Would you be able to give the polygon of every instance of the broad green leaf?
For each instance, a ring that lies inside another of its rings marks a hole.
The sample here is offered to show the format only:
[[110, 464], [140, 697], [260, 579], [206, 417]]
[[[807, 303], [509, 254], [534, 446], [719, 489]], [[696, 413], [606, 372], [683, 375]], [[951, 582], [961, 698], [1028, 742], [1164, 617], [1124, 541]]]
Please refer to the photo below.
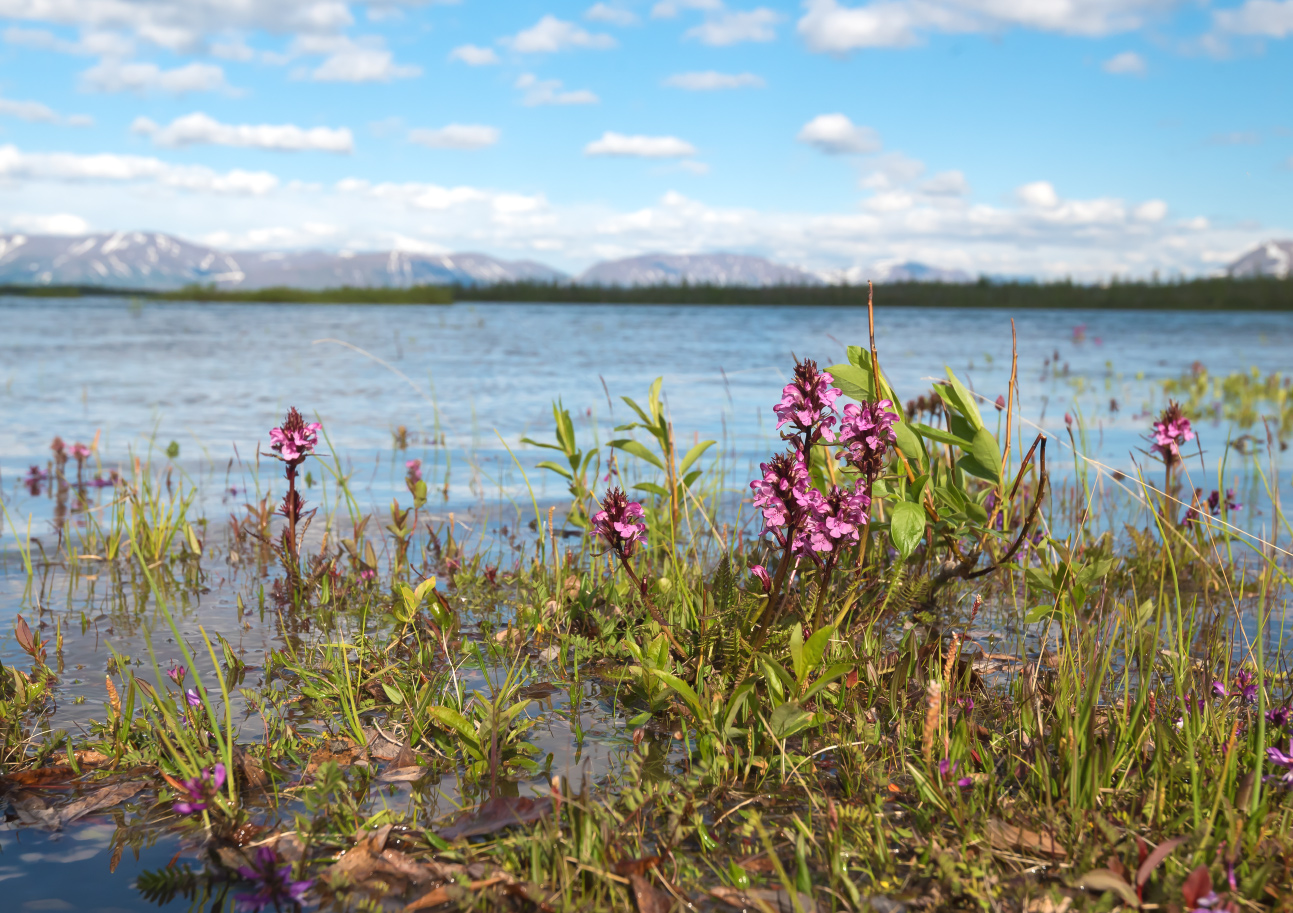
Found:
[[833, 378], [833, 384], [841, 390], [844, 395], [859, 401], [870, 401], [875, 399], [872, 390], [872, 382], [870, 370], [851, 364], [840, 364], [831, 366], [827, 369]]
[[945, 370], [951, 386], [942, 388], [939, 395], [946, 399], [952, 393], [953, 404], [957, 409], [973, 426], [976, 431], [984, 426], [973, 395], [956, 377], [948, 366]]
[[803, 660], [803, 670], [799, 675], [799, 680], [801, 684], [806, 678], [821, 662], [834, 631], [834, 627], [827, 625], [812, 634], [808, 640], [803, 646], [802, 654]]
[[684, 457], [678, 467], [678, 473], [683, 476], [691, 466], [709, 447], [713, 446], [716, 442], [712, 440], [707, 440], [700, 442], [691, 448]]
[[685, 475], [682, 479], [682, 483], [685, 488], [690, 488], [694, 483], [702, 474], [702, 470], [697, 469]]
[[659, 484], [645, 482], [632, 485], [633, 489], [647, 492], [658, 496], [662, 498], [668, 498], [669, 494], [668, 490]]
[[404, 695], [397, 689], [391, 685], [383, 682], [382, 687], [389, 700], [395, 704], [402, 704], [404, 700]]
[[1025, 578], [1028, 585], [1049, 593], [1056, 593], [1058, 589], [1050, 575], [1037, 568], [1028, 568], [1025, 572]]
[[1000, 454], [995, 437], [985, 428], [980, 428], [976, 433], [969, 452], [958, 461], [958, 465], [964, 472], [990, 482], [997, 483], [1000, 479]]
[[629, 439], [618, 439], [608, 442], [611, 447], [626, 452], [639, 458], [662, 470], [666, 468], [659, 457], [648, 449], [640, 442]]
[[896, 441], [899, 450], [909, 459], [918, 460], [922, 467], [927, 463], [927, 456], [917, 433], [907, 421], [899, 420], [894, 426]]
[[700, 700], [694, 690], [683, 680], [665, 671], [656, 671], [656, 676], [679, 695], [692, 711], [698, 724], [704, 722], [707, 718]]
[[560, 446], [552, 444], [537, 441], [527, 437], [520, 438], [522, 443], [545, 449], [549, 449], [564, 452]]
[[452, 730], [474, 746], [478, 748], [476, 731], [469, 721], [459, 713], [451, 708], [439, 705], [428, 708], [429, 715], [444, 728]]
[[536, 468], [548, 469], [555, 472], [569, 480], [573, 480], [573, 475], [570, 470], [558, 464], [551, 461], [543, 461], [536, 464]]
[[918, 504], [906, 500], [891, 505], [891, 523], [890, 532], [893, 543], [904, 559], [910, 556], [924, 535], [926, 520], [924, 509]]
[[957, 447], [967, 451], [972, 447], [971, 442], [956, 436], [948, 432], [920, 423], [914, 423], [910, 426], [916, 434], [927, 439]]
[[630, 398], [626, 396], [621, 396], [622, 400], [628, 404], [641, 418], [644, 423], [651, 424], [652, 420], [650, 416]]
[[806, 676], [806, 665], [801, 625], [796, 623], [791, 626], [791, 631], [788, 646], [792, 661], [796, 683], [803, 681]]
[[803, 696], [803, 700], [808, 701], [828, 685], [855, 670], [856, 666], [850, 663], [840, 663], [828, 667], [822, 674], [807, 690]]
[[797, 702], [787, 701], [777, 706], [772, 712], [768, 721], [771, 732], [777, 739], [785, 739], [813, 725], [815, 717], [801, 708]]

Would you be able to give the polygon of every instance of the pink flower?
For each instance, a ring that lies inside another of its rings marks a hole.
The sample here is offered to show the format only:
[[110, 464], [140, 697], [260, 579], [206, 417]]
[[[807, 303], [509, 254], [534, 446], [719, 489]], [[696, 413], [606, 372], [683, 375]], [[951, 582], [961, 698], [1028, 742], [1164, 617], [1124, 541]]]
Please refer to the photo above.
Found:
[[175, 800], [172, 805], [173, 810], [179, 815], [189, 815], [206, 810], [209, 798], [222, 787], [226, 779], [226, 769], [223, 763], [216, 763], [213, 768], [202, 770], [199, 775], [183, 782], [184, 798]]
[[281, 426], [270, 430], [271, 447], [284, 462], [295, 464], [302, 462], [306, 456], [312, 453], [317, 443], [317, 433], [321, 428], [320, 422], [305, 423], [299, 412], [293, 407], [289, 411]]
[[811, 501], [810, 490], [810, 478], [802, 454], [797, 452], [792, 454], [779, 454], [767, 463], [761, 464], [762, 478], [751, 482], [750, 486], [754, 493], [753, 503], [762, 513], [765, 522], [763, 533], [798, 525], [804, 514], [804, 507]]
[[78, 442], [72, 445], [68, 450], [69, 455], [73, 458], [79, 461], [83, 460], [89, 456], [91, 452], [90, 448]]
[[167, 676], [171, 678], [177, 685], [181, 685], [186, 675], [186, 668], [182, 665], [177, 665], [166, 671]]
[[753, 565], [749, 567], [750, 573], [759, 580], [765, 593], [771, 591], [772, 585], [772, 578], [764, 566], [760, 565]]
[[831, 552], [839, 547], [857, 543], [860, 539], [859, 528], [867, 523], [870, 498], [860, 490], [851, 491], [834, 486], [829, 494], [822, 496], [813, 489], [814, 498], [808, 518], [800, 537], [796, 542], [795, 552], [803, 555], [805, 548], [820, 553]]
[[845, 405], [843, 412], [843, 420], [839, 430], [839, 440], [845, 449], [840, 457], [852, 463], [872, 482], [883, 470], [888, 447], [897, 442], [893, 427], [899, 419], [890, 400]]
[[407, 478], [411, 484], [415, 484], [422, 479], [421, 471], [422, 461], [417, 459], [413, 459], [406, 462]]
[[796, 365], [792, 382], [783, 388], [781, 401], [773, 408], [778, 417], [777, 430], [789, 423], [803, 436], [800, 449], [811, 445], [821, 438], [829, 441], [834, 439], [831, 429], [837, 419], [830, 413], [835, 401], [842, 391], [831, 386], [833, 379], [831, 373], [820, 371], [814, 361], [806, 360]]
[[1168, 406], [1153, 426], [1151, 437], [1152, 441], [1151, 451], [1158, 453], [1166, 465], [1172, 465], [1180, 460], [1180, 445], [1196, 438], [1189, 419], [1185, 417], [1179, 405], [1175, 402], [1169, 402]]
[[602, 501], [602, 510], [593, 516], [593, 531], [617, 554], [626, 559], [632, 556], [637, 544], [646, 542], [646, 531], [643, 507], [639, 502], [629, 501], [622, 489], [614, 488], [607, 492]]

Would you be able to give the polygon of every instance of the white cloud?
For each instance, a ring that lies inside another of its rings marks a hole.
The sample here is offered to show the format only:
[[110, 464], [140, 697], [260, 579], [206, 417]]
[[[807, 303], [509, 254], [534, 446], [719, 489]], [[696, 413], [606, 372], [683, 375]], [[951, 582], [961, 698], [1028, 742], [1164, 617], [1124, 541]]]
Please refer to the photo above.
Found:
[[9, 226], [11, 230], [40, 235], [67, 235], [72, 236], [86, 234], [92, 229], [89, 222], [77, 215], [65, 213], [53, 213], [40, 215], [17, 214], [10, 217]]
[[215, 57], [240, 62], [246, 62], [255, 58], [255, 51], [240, 38], [215, 43], [210, 46], [210, 53]]
[[652, 7], [651, 14], [652, 18], [675, 18], [683, 9], [697, 10], [709, 12], [722, 10], [724, 6], [722, 0], [661, 0]]
[[881, 0], [856, 6], [843, 5], [837, 0], [804, 0], [805, 13], [799, 21], [798, 31], [811, 51], [839, 54], [870, 47], [900, 47], [918, 44], [926, 33], [991, 33], [1013, 28], [1095, 37], [1139, 28], [1152, 14], [1173, 7], [1175, 0]]
[[865, 154], [877, 151], [881, 148], [880, 138], [873, 128], [856, 125], [843, 113], [821, 114], [808, 122], [800, 131], [797, 137], [800, 142], [804, 142], [830, 154]]
[[630, 10], [598, 1], [585, 12], [584, 17], [590, 21], [602, 22], [611, 25], [626, 27], [637, 24], [638, 16]]
[[601, 138], [586, 145], [583, 153], [592, 156], [622, 156], [656, 158], [668, 158], [692, 156], [696, 153], [695, 147], [681, 139], [671, 136], [626, 135], [611, 131], [606, 131]]
[[454, 48], [449, 55], [449, 60], [458, 60], [470, 66], [477, 66], [494, 65], [500, 62], [497, 54], [493, 49], [470, 44], [466, 44]]
[[0, 115], [15, 117], [28, 122], [57, 124], [73, 126], [91, 126], [94, 120], [87, 115], [72, 115], [64, 117], [43, 103], [32, 101], [20, 101], [0, 97]]
[[1102, 69], [1108, 73], [1118, 75], [1128, 75], [1143, 76], [1147, 71], [1147, 65], [1143, 57], [1136, 52], [1126, 51], [1112, 57], [1103, 62]]
[[774, 26], [783, 19], [779, 13], [767, 8], [758, 8], [750, 11], [722, 11], [710, 17], [704, 22], [685, 31], [684, 37], [697, 39], [708, 46], [726, 46], [746, 42], [769, 42], [776, 38]]
[[216, 145], [284, 151], [302, 151], [307, 150], [349, 153], [354, 149], [353, 136], [349, 128], [328, 128], [324, 127], [304, 128], [291, 124], [274, 125], [224, 124], [201, 112], [195, 112], [176, 119], [164, 127], [159, 127], [146, 118], [137, 118], [132, 127], [133, 132], [149, 135], [155, 145], [175, 147], [194, 145]]
[[690, 91], [709, 91], [750, 87], [757, 88], [764, 87], [767, 83], [760, 77], [751, 73], [728, 74], [710, 70], [675, 74], [665, 79], [663, 85]]
[[591, 33], [573, 23], [559, 19], [551, 15], [545, 15], [533, 26], [518, 33], [513, 37], [501, 39], [503, 43], [519, 53], [554, 53], [574, 48], [601, 49], [614, 48], [617, 44], [615, 38], [605, 33]]
[[172, 188], [211, 193], [264, 195], [278, 186], [278, 177], [266, 172], [252, 172], [239, 169], [223, 172], [196, 165], [177, 165], [149, 157], [103, 153], [87, 155], [61, 152], [47, 153], [25, 153], [13, 145], [0, 146], [0, 178], [22, 178], [63, 182], [96, 181], [113, 182], [150, 183]]
[[515, 83], [515, 88], [523, 89], [522, 104], [527, 106], [595, 104], [599, 102], [598, 96], [589, 90], [576, 90], [562, 91], [562, 80], [540, 80], [533, 74], [526, 73], [520, 76]]
[[962, 197], [968, 195], [970, 187], [963, 173], [959, 169], [938, 173], [920, 185], [921, 192], [929, 196], [938, 197]]
[[4, 40], [9, 44], [69, 54], [120, 58], [130, 56], [135, 51], [135, 41], [116, 32], [100, 31], [83, 31], [77, 41], [69, 41], [59, 38], [49, 31], [11, 26], [4, 31]]
[[298, 36], [292, 49], [296, 53], [327, 55], [321, 64], [308, 74], [314, 81], [363, 83], [370, 82], [388, 82], [392, 80], [419, 76], [423, 70], [418, 65], [396, 65], [392, 52], [386, 49], [381, 37], [367, 36], [357, 40], [343, 35]]
[[1248, 0], [1236, 9], [1217, 10], [1213, 15], [1214, 26], [1220, 31], [1234, 34], [1282, 39], [1293, 35], [1293, 0]]
[[229, 89], [223, 69], [217, 65], [194, 62], [169, 70], [164, 70], [154, 63], [126, 62], [106, 59], [81, 74], [83, 85], [88, 89], [105, 92], [131, 91], [141, 93], [156, 91], [174, 94], [225, 90]]
[[1142, 222], [1159, 222], [1166, 217], [1168, 210], [1167, 204], [1161, 200], [1149, 200], [1135, 207], [1133, 211], [1134, 218]]
[[1044, 209], [1053, 209], [1059, 205], [1059, 196], [1051, 183], [1046, 181], [1038, 181], [1019, 186], [1016, 192], [1021, 202], [1030, 207]]
[[432, 148], [443, 149], [474, 149], [487, 147], [496, 144], [500, 137], [500, 130], [495, 127], [483, 125], [451, 124], [441, 128], [431, 129], [420, 128], [409, 131], [408, 141]]

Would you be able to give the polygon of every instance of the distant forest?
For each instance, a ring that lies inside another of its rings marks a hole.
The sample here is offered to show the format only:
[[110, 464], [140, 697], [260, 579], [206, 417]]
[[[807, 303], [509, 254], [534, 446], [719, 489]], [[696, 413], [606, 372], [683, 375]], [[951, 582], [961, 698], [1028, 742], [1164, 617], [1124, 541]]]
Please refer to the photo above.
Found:
[[[448, 304], [455, 302], [522, 302], [599, 304], [860, 306], [866, 304], [866, 285], [793, 285], [754, 287], [690, 284], [647, 286], [588, 286], [563, 283], [515, 282], [490, 285], [423, 285], [406, 288], [346, 287], [318, 290], [278, 287], [255, 290], [229, 290], [193, 285], [165, 292], [89, 286], [0, 286], [0, 295], [51, 297], [113, 296], [148, 300], [234, 302]], [[876, 285], [876, 304], [882, 306], [1029, 309], [1133, 309], [1293, 311], [1293, 278], [1209, 278], [1169, 283], [1121, 282], [1104, 285], [1085, 285], [1069, 282], [1040, 283], [988, 281], [962, 284], [907, 282]]]

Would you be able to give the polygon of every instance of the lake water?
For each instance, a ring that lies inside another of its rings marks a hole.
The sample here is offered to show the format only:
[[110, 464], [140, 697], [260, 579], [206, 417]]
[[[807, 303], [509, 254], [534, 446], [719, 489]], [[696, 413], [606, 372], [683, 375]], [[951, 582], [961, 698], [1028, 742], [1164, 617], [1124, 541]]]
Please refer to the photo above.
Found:
[[[611, 438], [613, 426], [633, 417], [620, 396], [644, 400], [650, 382], [659, 375], [679, 441], [718, 438], [727, 481], [735, 499], [758, 462], [779, 448], [771, 408], [799, 356], [827, 365], [845, 360], [846, 344], [867, 345], [866, 308], [480, 304], [449, 307], [136, 303], [115, 299], [0, 299], [0, 495], [12, 520], [47, 546], [55, 542], [50, 521], [58, 503], [45, 491], [33, 496], [21, 482], [31, 465], [46, 466], [51, 438], [99, 444], [92, 472], [127, 466], [138, 455], [197, 481], [200, 511], [217, 527], [280, 477], [277, 464], [256, 458], [289, 405], [318, 416], [364, 510], [385, 513], [393, 496], [403, 496], [405, 460], [423, 459], [436, 521], [452, 512], [471, 529], [487, 512], [526, 521], [533, 516], [521, 464], [541, 505], [560, 502], [565, 487], [534, 464], [551, 455], [520, 443], [523, 436], [552, 440], [551, 401], [559, 399], [574, 413], [583, 445]], [[1257, 368], [1262, 372], [1293, 370], [1293, 314], [1062, 312], [1015, 313], [1023, 417], [1053, 435], [1052, 468], [1059, 478], [1072, 473], [1064, 413], [1082, 417], [1088, 455], [1114, 469], [1134, 473], [1153, 413], [1163, 405], [1158, 384], [1203, 362], [1214, 375]], [[150, 628], [163, 661], [171, 638], [146, 606], [126, 611], [94, 574], [28, 591], [8, 522], [0, 540], [0, 661], [27, 665], [11, 634], [14, 613], [62, 612], [66, 661], [52, 725], [73, 727], [101, 714], [108, 644], [133, 657], [145, 654], [142, 632]], [[155, 910], [129, 888], [133, 872], [163, 864], [179, 847], [174, 838], [154, 832], [107, 874], [115, 839], [111, 815], [92, 819], [68, 835], [0, 828], [0, 877], [16, 909]], [[990, 401], [1006, 391], [1011, 357], [1010, 315], [994, 311], [890, 309], [879, 306], [875, 331], [882, 366], [904, 400], [925, 392], [947, 364]], [[254, 658], [279, 644], [277, 631], [255, 611], [240, 613], [235, 597], [258, 585], [255, 567], [208, 566], [205, 591], [173, 605], [183, 638], [195, 639], [199, 622]], [[1254, 529], [1269, 522], [1251, 476], [1234, 456], [1226, 484], [1236, 475]], [[1211, 488], [1228, 428], [1200, 424]], [[331, 504], [328, 474], [315, 467], [306, 498]], [[84, 896], [58, 876], [81, 871], [103, 889]], [[588, 705], [608, 740], [615, 736], [614, 712]], [[92, 493], [90, 507], [111, 498], [111, 488]], [[556, 721], [552, 746], [569, 745]], [[406, 449], [393, 446], [398, 427], [405, 427]], [[170, 461], [164, 453], [173, 441], [180, 453]], [[594, 738], [590, 753], [608, 763]]]

